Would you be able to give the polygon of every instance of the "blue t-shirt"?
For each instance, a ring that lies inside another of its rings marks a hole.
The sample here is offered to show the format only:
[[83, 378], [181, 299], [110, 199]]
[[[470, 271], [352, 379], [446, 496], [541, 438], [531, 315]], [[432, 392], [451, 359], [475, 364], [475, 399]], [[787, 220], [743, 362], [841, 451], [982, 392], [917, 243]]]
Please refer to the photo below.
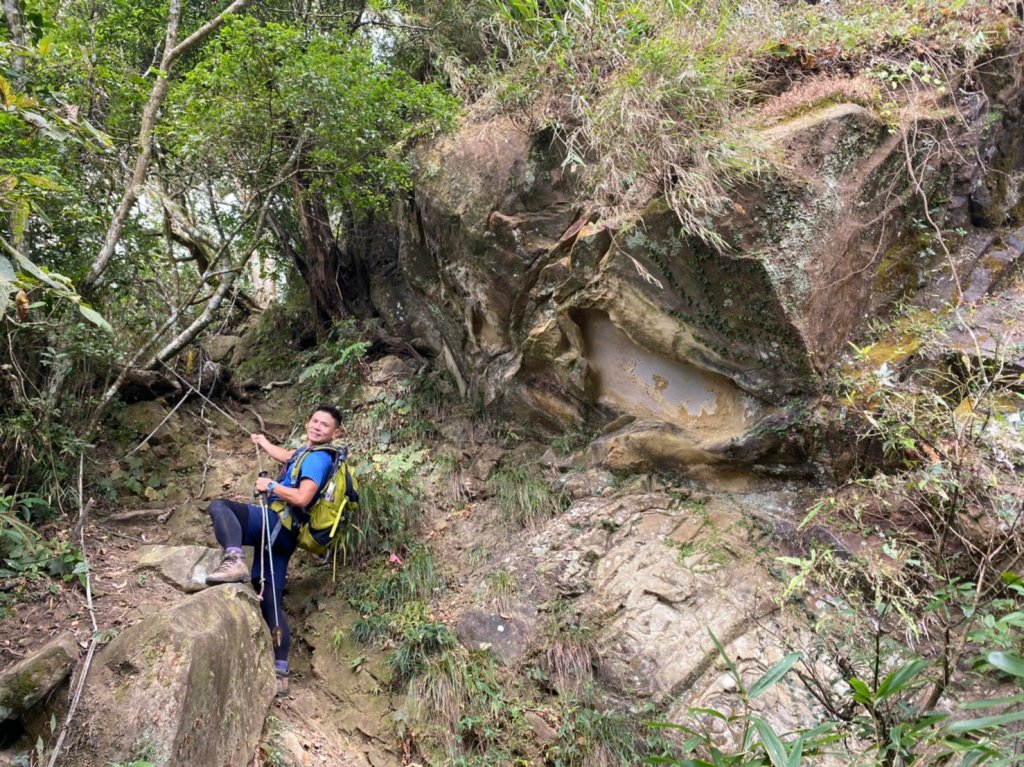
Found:
[[[311, 479], [316, 483], [319, 491], [329, 479], [328, 474], [333, 462], [333, 456], [331, 452], [326, 450], [314, 450], [301, 463], [299, 475], [293, 483], [292, 478], [292, 467], [301, 456], [310, 449], [301, 447], [286, 464], [283, 470], [279, 484], [285, 487], [298, 487], [304, 479]], [[275, 494], [271, 493], [270, 500], [282, 500]], [[315, 502], [317, 496], [316, 495], [310, 505]]]

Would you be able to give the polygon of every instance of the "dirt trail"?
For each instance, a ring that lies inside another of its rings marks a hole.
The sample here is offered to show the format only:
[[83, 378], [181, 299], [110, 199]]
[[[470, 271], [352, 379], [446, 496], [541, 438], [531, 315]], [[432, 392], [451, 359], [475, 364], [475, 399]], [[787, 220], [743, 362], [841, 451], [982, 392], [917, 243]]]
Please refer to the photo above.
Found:
[[[150, 544], [216, 546], [205, 508], [210, 497], [226, 496], [241, 500], [251, 496], [251, 483], [258, 470], [254, 450], [240, 427], [221, 417], [202, 422], [188, 415], [176, 422], [207, 458], [193, 471], [179, 478], [174, 500], [128, 507], [95, 503], [82, 530], [93, 609], [90, 615], [85, 590], [75, 580], [37, 579], [12, 579], [3, 588], [23, 592], [27, 598], [12, 607], [12, 613], [0, 623], [0, 668], [13, 664], [65, 631], [73, 634], [84, 656], [94, 633], [102, 644], [150, 614], [187, 596], [151, 571], [140, 568], [136, 559], [139, 548]], [[285, 604], [294, 633], [290, 695], [272, 703], [263, 740], [252, 764], [337, 765], [367, 765], [364, 745], [350, 742], [331, 719], [339, 710], [338, 702], [329, 695], [312, 669], [313, 646], [304, 626], [309, 600], [325, 596], [332, 588], [329, 570], [315, 568], [302, 552], [297, 552], [290, 565]], [[264, 455], [261, 468], [273, 471], [276, 464]], [[0, 765], [18, 749], [0, 750]], [[164, 452], [174, 452], [179, 434]], [[57, 694], [68, 696], [66, 684]], [[289, 593], [297, 590], [303, 592], [298, 599]], [[44, 532], [56, 534], [56, 528]]]

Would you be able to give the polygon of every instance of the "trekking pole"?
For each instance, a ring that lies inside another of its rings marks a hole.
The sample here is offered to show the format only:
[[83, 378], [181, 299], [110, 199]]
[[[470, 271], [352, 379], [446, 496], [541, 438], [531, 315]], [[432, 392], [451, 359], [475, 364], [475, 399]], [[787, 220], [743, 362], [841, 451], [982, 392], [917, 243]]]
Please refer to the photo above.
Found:
[[[259, 498], [263, 519], [262, 531], [261, 556], [265, 555], [270, 569], [271, 576], [274, 625], [271, 632], [275, 648], [281, 646], [281, 633], [275, 582], [272, 550], [272, 541], [270, 537], [269, 512], [267, 501], [267, 493], [254, 491], [254, 496]], [[261, 577], [260, 598], [262, 601], [265, 584], [265, 570], [261, 565], [260, 571]], [[268, 477], [268, 472], [260, 470], [259, 477]]]

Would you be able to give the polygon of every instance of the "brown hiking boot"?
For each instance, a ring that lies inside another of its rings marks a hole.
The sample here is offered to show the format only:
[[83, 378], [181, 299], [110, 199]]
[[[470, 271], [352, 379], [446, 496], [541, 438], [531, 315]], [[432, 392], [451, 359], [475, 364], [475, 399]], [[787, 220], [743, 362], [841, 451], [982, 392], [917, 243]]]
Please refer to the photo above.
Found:
[[241, 583], [250, 581], [250, 571], [242, 556], [237, 554], [225, 554], [218, 567], [209, 573], [206, 578], [206, 584], [211, 585], [230, 583]]
[[278, 673], [276, 677], [276, 690], [275, 697], [284, 697], [288, 695], [289, 689], [289, 679], [287, 674]]

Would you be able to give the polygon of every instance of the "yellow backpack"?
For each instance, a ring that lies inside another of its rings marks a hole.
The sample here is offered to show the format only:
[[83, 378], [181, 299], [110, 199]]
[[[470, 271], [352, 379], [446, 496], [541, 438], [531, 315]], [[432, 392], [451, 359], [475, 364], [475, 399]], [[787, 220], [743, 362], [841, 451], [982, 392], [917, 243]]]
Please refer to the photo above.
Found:
[[313, 502], [305, 512], [280, 501], [273, 502], [270, 507], [281, 515], [283, 526], [290, 530], [299, 522], [297, 546], [319, 556], [326, 555], [329, 550], [334, 549], [336, 558], [338, 544], [343, 536], [339, 535], [343, 523], [349, 522], [359, 503], [358, 482], [347, 463], [348, 452], [346, 447], [334, 447], [325, 445], [303, 450], [291, 467], [289, 474], [292, 486], [297, 486], [303, 461], [311, 453], [317, 451], [331, 451], [332, 463], [325, 482], [321, 487]]

